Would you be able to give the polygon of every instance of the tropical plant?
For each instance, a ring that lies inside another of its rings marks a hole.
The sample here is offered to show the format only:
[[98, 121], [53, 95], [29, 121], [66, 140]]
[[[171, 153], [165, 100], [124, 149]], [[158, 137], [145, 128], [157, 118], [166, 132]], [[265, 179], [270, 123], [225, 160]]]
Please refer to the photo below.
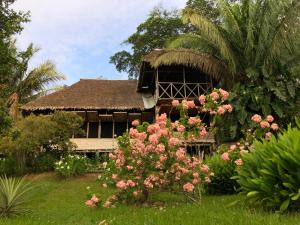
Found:
[[298, 124], [299, 128], [292, 128], [290, 127], [276, 138], [274, 137], [269, 141], [255, 142], [252, 152], [243, 156], [244, 165], [238, 171], [237, 180], [241, 187], [242, 193], [244, 193], [248, 201], [253, 204], [257, 204], [269, 208], [281, 211], [282, 212], [289, 209], [299, 209], [300, 207], [300, 155], [300, 120], [298, 120]]
[[26, 198], [26, 194], [32, 189], [32, 185], [30, 183], [26, 182], [24, 177], [20, 179], [16, 178], [9, 178], [5, 175], [1, 177], [0, 178], [0, 215], [5, 217], [10, 216], [14, 216], [23, 214], [26, 210], [26, 205], [27, 201]]
[[28, 70], [28, 65], [29, 61], [39, 49], [35, 48], [30, 44], [27, 49], [27, 50], [23, 52], [19, 58], [19, 63], [15, 71], [12, 75], [13, 79], [9, 85], [10, 92], [7, 103], [10, 110], [10, 114], [15, 120], [18, 116], [18, 108], [20, 103], [22, 104], [34, 99], [38, 97], [46, 91], [48, 85], [56, 81], [64, 79], [64, 76], [57, 71], [55, 66], [52, 62], [48, 61], [39, 65], [39, 66], [31, 70]]
[[85, 156], [75, 155], [68, 155], [64, 157], [61, 157], [61, 159], [55, 163], [55, 171], [61, 176], [65, 178], [76, 176], [83, 174], [87, 171], [88, 163], [88, 161], [86, 157]]
[[237, 121], [244, 126], [251, 113], [272, 114], [287, 121], [299, 106], [296, 102], [299, 95], [300, 85], [297, 73], [293, 72], [293, 68], [298, 65], [300, 53], [295, 46], [299, 41], [299, 22], [300, 2], [296, 0], [268, 0], [264, 1], [244, 0], [234, 3], [224, 0], [219, 0], [216, 6], [220, 14], [217, 21], [207, 17], [198, 10], [187, 8], [183, 14], [183, 21], [195, 27], [198, 31], [183, 34], [167, 46], [178, 51], [168, 51], [160, 55], [150, 63], [154, 67], [178, 63], [193, 66], [197, 63], [203, 67], [204, 71], [213, 74], [221, 68], [222, 72], [223, 83], [234, 92], [231, 99], [234, 104]]

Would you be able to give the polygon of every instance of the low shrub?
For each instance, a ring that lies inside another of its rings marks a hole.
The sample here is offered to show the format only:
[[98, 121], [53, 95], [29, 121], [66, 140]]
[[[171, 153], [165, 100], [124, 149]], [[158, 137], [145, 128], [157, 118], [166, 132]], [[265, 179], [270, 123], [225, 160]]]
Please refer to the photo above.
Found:
[[31, 184], [30, 183], [26, 183], [24, 178], [19, 179], [17, 178], [9, 178], [5, 176], [1, 177], [0, 178], [0, 216], [6, 217], [20, 215], [26, 212], [26, 202], [27, 204], [26, 196], [27, 192], [31, 190], [32, 188]]
[[18, 173], [16, 164], [15, 160], [11, 157], [6, 157], [8, 158], [0, 158], [0, 176], [2, 175], [6, 175], [10, 176]]
[[207, 157], [205, 161], [205, 162], [213, 172], [214, 174], [215, 175], [211, 177], [211, 182], [205, 185], [206, 191], [209, 194], [232, 194], [236, 193], [239, 186], [239, 185], [236, 180], [235, 180], [231, 178], [237, 175], [235, 164], [229, 163], [221, 159], [219, 155], [213, 155], [215, 156]]
[[261, 205], [265, 207], [281, 211], [282, 212], [288, 209], [300, 209], [300, 129], [289, 127], [286, 131], [278, 135], [278, 138], [274, 137], [269, 141], [265, 140], [261, 142], [255, 142], [252, 152], [243, 156], [244, 165], [239, 169], [237, 179], [238, 183], [241, 185], [242, 191], [247, 197], [247, 200], [251, 203]]
[[66, 178], [83, 174], [87, 171], [88, 163], [88, 161], [86, 157], [85, 156], [75, 155], [68, 155], [64, 157], [63, 157], [58, 161], [55, 164], [55, 171], [61, 176]]
[[28, 159], [26, 164], [29, 169], [30, 167], [30, 171], [33, 172], [43, 172], [54, 171], [55, 167], [55, 163], [58, 159], [59, 161], [59, 154], [55, 152], [46, 152], [36, 155], [32, 156], [32, 157], [30, 160]]

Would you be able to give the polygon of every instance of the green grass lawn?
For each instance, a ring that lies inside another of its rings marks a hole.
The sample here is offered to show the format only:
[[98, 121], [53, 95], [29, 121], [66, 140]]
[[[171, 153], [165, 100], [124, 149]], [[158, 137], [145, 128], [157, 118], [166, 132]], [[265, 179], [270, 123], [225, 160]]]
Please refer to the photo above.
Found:
[[[48, 224], [67, 225], [86, 225], [91, 224], [96, 225], [105, 219], [109, 224], [124, 225], [144, 224], [147, 225], [158, 225], [162, 224], [169, 225], [213, 225], [239, 225], [243, 224], [248, 225], [295, 225], [300, 224], [300, 214], [291, 214], [279, 216], [278, 214], [264, 212], [257, 209], [248, 209], [240, 204], [230, 207], [227, 205], [240, 198], [236, 196], [203, 196], [202, 205], [187, 203], [181, 197], [164, 194], [163, 199], [167, 202], [164, 208], [152, 206], [132, 206], [120, 205], [115, 208], [107, 209], [103, 208], [89, 209], [84, 204], [86, 197], [86, 186], [90, 186], [92, 190], [95, 190], [105, 198], [109, 195], [110, 190], [102, 188], [95, 181], [96, 177], [90, 176], [65, 180], [61, 180], [53, 174], [42, 174], [29, 177], [36, 186], [34, 190], [30, 195], [31, 201], [29, 205], [31, 210], [27, 215], [15, 218], [4, 219], [0, 218], [0, 225], [44, 225]], [[154, 203], [158, 201], [159, 195], [153, 198]]]

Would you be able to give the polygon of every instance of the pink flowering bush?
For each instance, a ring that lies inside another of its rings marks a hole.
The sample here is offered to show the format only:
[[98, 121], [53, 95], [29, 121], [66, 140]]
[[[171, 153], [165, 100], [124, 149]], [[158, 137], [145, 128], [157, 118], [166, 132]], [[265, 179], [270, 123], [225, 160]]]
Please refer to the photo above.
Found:
[[[133, 125], [128, 134], [118, 137], [118, 148], [113, 152], [109, 154], [109, 160], [105, 172], [101, 178], [103, 185], [115, 187], [118, 191], [117, 194], [107, 200], [103, 206], [108, 207], [116, 201], [137, 202], [142, 202], [147, 201], [150, 195], [155, 192], [164, 191], [168, 190], [186, 195], [191, 200], [196, 201], [200, 199], [201, 193], [201, 188], [203, 183], [209, 183], [213, 174], [208, 166], [200, 161], [199, 158], [188, 155], [184, 148], [183, 141], [207, 137], [211, 130], [216, 124], [220, 116], [227, 112], [232, 112], [232, 107], [224, 102], [228, 99], [229, 93], [221, 89], [215, 89], [210, 95], [198, 97], [201, 105], [197, 106], [193, 101], [184, 100], [180, 102], [176, 100], [172, 101], [172, 106], [181, 112], [179, 121], [172, 122], [168, 119], [166, 114], [162, 114], [156, 117], [155, 123], [151, 124], [145, 122], [141, 124], [139, 121], [133, 121]], [[209, 128], [198, 116], [190, 117], [188, 114], [189, 110], [198, 110], [198, 112], [209, 112], [213, 117], [213, 121]]]

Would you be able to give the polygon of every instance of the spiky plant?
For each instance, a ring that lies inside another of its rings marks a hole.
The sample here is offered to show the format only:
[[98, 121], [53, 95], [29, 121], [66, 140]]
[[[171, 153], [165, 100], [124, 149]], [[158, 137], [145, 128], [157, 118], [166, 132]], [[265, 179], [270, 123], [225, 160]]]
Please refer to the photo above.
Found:
[[26, 205], [27, 201], [25, 195], [32, 189], [32, 185], [30, 183], [26, 182], [24, 177], [20, 179], [16, 178], [7, 177], [5, 174], [4, 176], [0, 177], [0, 216], [6, 217], [10, 216], [14, 216], [23, 214], [27, 210]]
[[[239, 120], [242, 124], [247, 117], [247, 111], [267, 113], [275, 113], [280, 117], [285, 117], [285, 109], [290, 111], [289, 106], [293, 106], [299, 90], [299, 75], [294, 68], [299, 68], [300, 53], [297, 44], [299, 45], [300, 17], [300, 0], [247, 0], [235, 1], [219, 0], [216, 6], [220, 15], [218, 20], [213, 20], [190, 8], [185, 9], [183, 13], [183, 21], [196, 28], [196, 32], [181, 35], [166, 46], [171, 49], [178, 49], [172, 54], [172, 50], [160, 55], [150, 62], [155, 67], [165, 64], [179, 63], [194, 66], [196, 60], [204, 68], [217, 69], [223, 67], [222, 71], [224, 84], [230, 89], [236, 87], [238, 98], [237, 102], [239, 114]], [[178, 51], [182, 51], [181, 58], [178, 57]]]

